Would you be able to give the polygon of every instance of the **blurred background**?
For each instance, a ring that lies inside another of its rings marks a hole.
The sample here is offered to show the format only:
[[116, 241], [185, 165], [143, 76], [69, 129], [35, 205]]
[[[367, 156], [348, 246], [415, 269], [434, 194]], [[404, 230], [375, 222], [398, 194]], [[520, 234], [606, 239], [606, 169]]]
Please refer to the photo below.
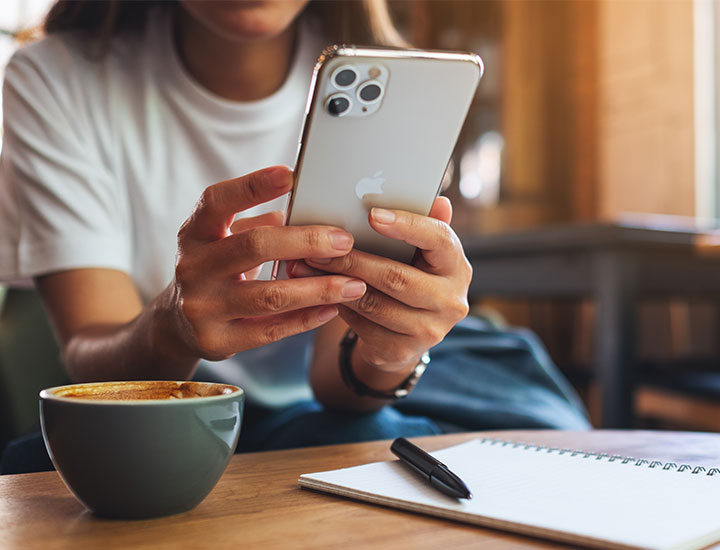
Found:
[[[716, 233], [719, 205], [718, 178], [718, 44], [720, 29], [720, 5], [711, 0], [441, 0], [390, 1], [389, 6], [400, 29], [415, 47], [475, 51], [485, 60], [485, 74], [444, 181], [455, 208], [454, 225], [476, 270], [471, 291], [472, 310], [498, 324], [527, 326], [536, 332], [587, 403], [596, 427], [675, 428], [718, 431], [720, 422], [720, 233]], [[51, 1], [45, 0], [4, 0], [0, 16], [0, 67], [24, 36], [20, 31], [38, 24]], [[7, 321], [8, 309], [36, 308], [37, 304], [10, 303], [6, 297], [0, 324], [0, 369], [17, 371], [17, 365], [40, 361], [54, 350], [17, 351]], [[5, 381], [6, 401], [15, 390]], [[23, 391], [37, 390], [25, 379]], [[15, 427], [24, 413], [15, 410]]]
[[588, 404], [596, 427], [663, 427], [720, 430], [719, 324], [716, 219], [718, 213], [717, 140], [717, 25], [720, 5], [710, 0], [592, 0], [584, 1], [502, 0], [498, 1], [391, 2], [397, 20], [417, 47], [469, 50], [479, 53], [486, 62], [485, 76], [454, 157], [446, 193], [454, 200], [456, 229], [462, 236], [476, 274], [471, 294], [474, 310], [508, 324], [528, 326], [540, 335], [553, 358], [570, 377]]

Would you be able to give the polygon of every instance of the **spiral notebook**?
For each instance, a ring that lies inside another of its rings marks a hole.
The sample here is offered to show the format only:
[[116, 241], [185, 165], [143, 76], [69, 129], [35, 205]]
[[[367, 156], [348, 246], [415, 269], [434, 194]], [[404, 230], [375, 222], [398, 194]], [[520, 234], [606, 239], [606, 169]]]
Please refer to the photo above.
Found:
[[589, 547], [628, 549], [703, 549], [720, 540], [720, 469], [697, 467], [523, 444], [493, 439], [479, 439], [431, 453], [465, 481], [474, 495], [472, 500], [453, 499], [439, 492], [399, 461], [381, 462], [343, 469], [302, 475], [299, 480], [300, 486], [386, 506]]

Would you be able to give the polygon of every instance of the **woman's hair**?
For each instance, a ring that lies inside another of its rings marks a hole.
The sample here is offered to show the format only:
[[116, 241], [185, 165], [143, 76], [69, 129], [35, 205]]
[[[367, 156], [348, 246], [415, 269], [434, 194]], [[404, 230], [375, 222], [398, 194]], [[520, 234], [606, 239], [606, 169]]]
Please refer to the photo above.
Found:
[[[87, 35], [95, 45], [104, 50], [111, 38], [120, 33], [140, 31], [144, 27], [148, 12], [155, 7], [159, 9], [176, 9], [177, 2], [165, 0], [140, 0], [136, 1], [110, 0], [105, 1], [89, 0], [57, 0], [47, 15], [44, 25], [45, 33], [65, 31], [80, 31]], [[322, 24], [328, 41], [332, 43], [395, 46], [403, 46], [407, 45], [393, 24], [388, 9], [386, 0], [312, 0], [303, 12], [303, 16], [315, 16]]]

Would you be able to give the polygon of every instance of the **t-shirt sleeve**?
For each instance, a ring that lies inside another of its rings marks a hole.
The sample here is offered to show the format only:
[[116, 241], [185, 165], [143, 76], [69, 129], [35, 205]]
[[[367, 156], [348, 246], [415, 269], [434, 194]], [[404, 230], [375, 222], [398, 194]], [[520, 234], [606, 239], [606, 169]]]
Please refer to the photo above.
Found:
[[[83, 74], [77, 74], [88, 61], [84, 60], [75, 65], [71, 55], [58, 56], [58, 64], [26, 54], [21, 49], [11, 60], [7, 68], [3, 88], [3, 140], [0, 158], [0, 280], [15, 280], [63, 270], [90, 267], [110, 268], [130, 272], [131, 264], [130, 242], [131, 236], [126, 192], [112, 172], [107, 147], [102, 144], [97, 129], [93, 127], [89, 93], [77, 93], [82, 87]], [[86, 85], [91, 86], [94, 80], [88, 77]]]

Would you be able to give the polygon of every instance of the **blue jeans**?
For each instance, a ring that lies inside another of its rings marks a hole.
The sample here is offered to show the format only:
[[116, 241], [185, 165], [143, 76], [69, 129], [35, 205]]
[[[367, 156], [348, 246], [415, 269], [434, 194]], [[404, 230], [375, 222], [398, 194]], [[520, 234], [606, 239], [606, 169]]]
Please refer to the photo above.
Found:
[[[440, 434], [445, 432], [430, 419], [404, 415], [390, 406], [373, 413], [358, 415], [324, 410], [316, 401], [300, 402], [279, 412], [246, 406], [240, 438], [236, 452], [248, 452], [361, 441]], [[46, 451], [41, 432], [37, 431], [10, 442], [3, 455], [0, 464], [0, 474], [18, 474], [54, 470], [53, 465]]]
[[[282, 410], [269, 410], [247, 405], [237, 452], [245, 452], [407, 437], [464, 431], [500, 429], [554, 429], [583, 430], [591, 428], [584, 407], [570, 385], [550, 359], [539, 340], [527, 330], [497, 330], [480, 319], [468, 318], [457, 325], [441, 344], [431, 350], [432, 363], [410, 396], [376, 412], [360, 414], [325, 409], [315, 401], [300, 402]], [[3, 456], [0, 473], [19, 473], [52, 469], [39, 432], [11, 442]]]

